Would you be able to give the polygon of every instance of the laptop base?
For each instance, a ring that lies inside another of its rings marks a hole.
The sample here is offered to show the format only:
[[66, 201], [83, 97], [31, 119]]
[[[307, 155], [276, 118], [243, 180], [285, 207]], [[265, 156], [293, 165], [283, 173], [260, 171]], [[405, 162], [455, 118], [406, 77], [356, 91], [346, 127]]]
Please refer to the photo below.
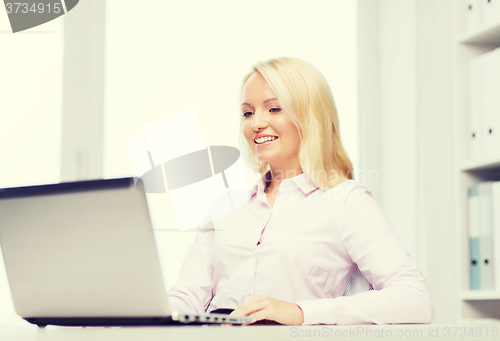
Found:
[[135, 326], [154, 326], [177, 325], [192, 325], [215, 324], [230, 323], [228, 324], [238, 325], [251, 322], [249, 318], [248, 322], [243, 319], [230, 317], [226, 315], [215, 314], [211, 315], [179, 315], [172, 317], [54, 317], [32, 318], [24, 318], [25, 320], [42, 328], [48, 325], [90, 327], [112, 327]]

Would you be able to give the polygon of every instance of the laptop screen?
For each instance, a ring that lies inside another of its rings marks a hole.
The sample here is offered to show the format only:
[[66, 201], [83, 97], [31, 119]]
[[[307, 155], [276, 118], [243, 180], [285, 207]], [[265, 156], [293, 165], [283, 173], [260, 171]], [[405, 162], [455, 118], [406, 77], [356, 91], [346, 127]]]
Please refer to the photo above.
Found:
[[10, 287], [16, 312], [22, 317], [135, 316], [165, 316], [170, 314], [145, 194], [134, 186], [133, 177], [120, 179], [96, 180], [4, 189], [0, 190], [0, 241]]

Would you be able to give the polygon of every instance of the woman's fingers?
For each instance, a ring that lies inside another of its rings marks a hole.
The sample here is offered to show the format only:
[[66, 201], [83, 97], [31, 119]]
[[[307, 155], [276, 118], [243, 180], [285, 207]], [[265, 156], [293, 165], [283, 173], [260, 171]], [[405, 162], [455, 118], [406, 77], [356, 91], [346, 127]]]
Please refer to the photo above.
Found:
[[237, 316], [249, 316], [253, 319], [253, 323], [262, 320], [271, 320], [281, 324], [298, 325], [303, 324], [303, 313], [299, 306], [293, 303], [279, 300], [267, 295], [259, 295], [255, 297], [237, 307], [230, 315]]
[[239, 316], [247, 316], [262, 309], [267, 306], [268, 302], [267, 302], [265, 297], [261, 297], [267, 295], [259, 295], [242, 304], [233, 311], [230, 315]]

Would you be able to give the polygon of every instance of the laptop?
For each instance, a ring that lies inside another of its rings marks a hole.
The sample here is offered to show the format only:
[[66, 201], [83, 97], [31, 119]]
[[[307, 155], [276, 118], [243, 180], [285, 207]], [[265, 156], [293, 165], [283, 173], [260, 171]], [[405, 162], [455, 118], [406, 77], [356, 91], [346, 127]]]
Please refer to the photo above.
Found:
[[119, 178], [0, 189], [0, 242], [13, 301], [16, 313], [29, 322], [42, 327], [47, 325], [78, 326], [114, 326], [227, 323], [237, 325], [251, 323], [251, 318], [247, 316], [237, 317], [224, 314], [189, 314], [171, 311], [166, 293], [145, 193], [140, 188], [135, 186], [133, 178]]

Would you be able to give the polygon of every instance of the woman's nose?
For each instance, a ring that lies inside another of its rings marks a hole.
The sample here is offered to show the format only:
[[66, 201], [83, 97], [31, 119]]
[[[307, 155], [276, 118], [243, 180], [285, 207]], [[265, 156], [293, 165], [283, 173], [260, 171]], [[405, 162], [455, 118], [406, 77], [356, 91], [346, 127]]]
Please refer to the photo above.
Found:
[[267, 122], [265, 119], [264, 115], [256, 111], [253, 116], [252, 120], [251, 127], [254, 131], [258, 131], [266, 127], [267, 126]]

